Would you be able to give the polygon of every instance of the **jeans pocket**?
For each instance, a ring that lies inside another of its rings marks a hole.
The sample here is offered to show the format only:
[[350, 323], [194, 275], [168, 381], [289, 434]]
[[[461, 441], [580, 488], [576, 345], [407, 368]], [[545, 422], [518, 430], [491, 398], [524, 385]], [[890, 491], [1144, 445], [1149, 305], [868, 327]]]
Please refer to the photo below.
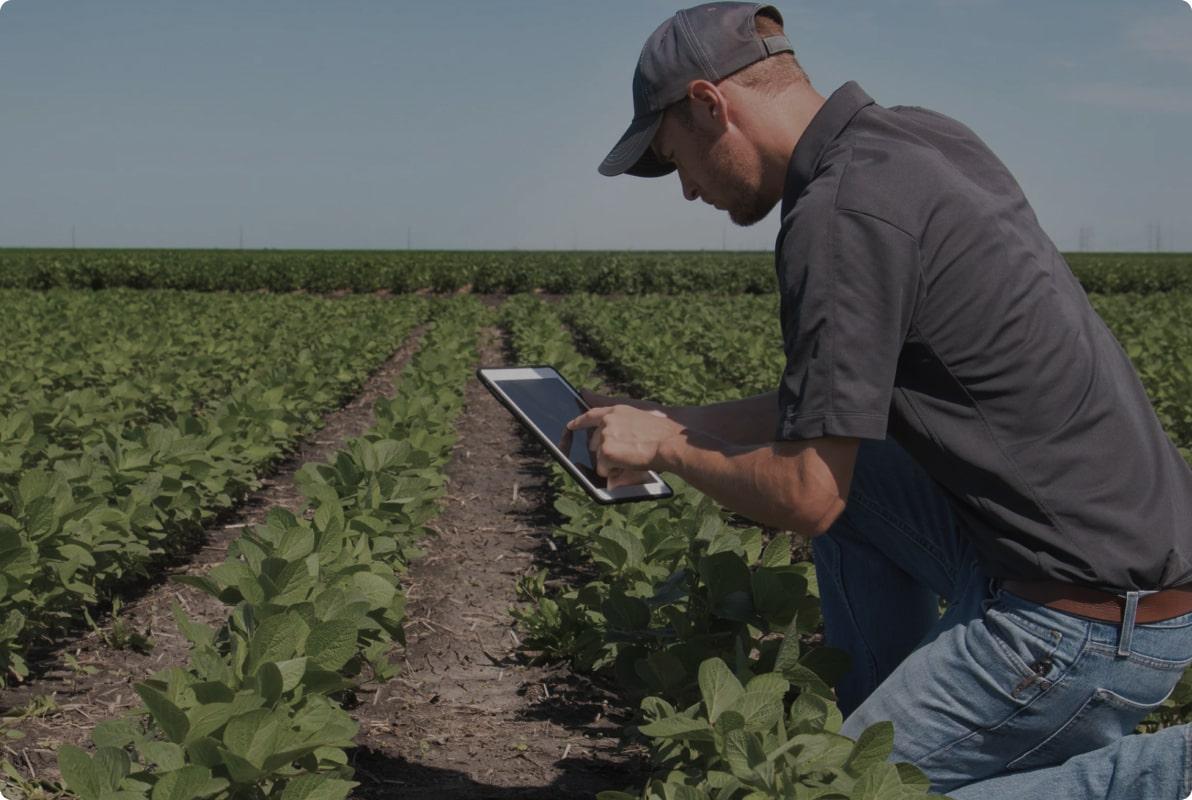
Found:
[[[1108, 689], [1097, 688], [1069, 719], [1044, 740], [1007, 764], [1007, 771], [1036, 769], [1059, 764], [1074, 756], [1100, 748], [1132, 733], [1144, 718], [1162, 705], [1175, 689], [1175, 683], [1171, 683], [1165, 694], [1156, 700], [1136, 701]], [[1163, 687], [1154, 687], [1161, 692]]]
[[1005, 674], [1014, 681], [1004, 686], [1010, 697], [1021, 703], [1039, 691], [1044, 690], [1061, 677], [1066, 664], [1056, 662], [1065, 660], [1057, 653], [1064, 636], [1060, 630], [1039, 625], [1019, 617], [995, 604], [986, 607], [984, 618], [984, 627], [998, 654], [1010, 669]]

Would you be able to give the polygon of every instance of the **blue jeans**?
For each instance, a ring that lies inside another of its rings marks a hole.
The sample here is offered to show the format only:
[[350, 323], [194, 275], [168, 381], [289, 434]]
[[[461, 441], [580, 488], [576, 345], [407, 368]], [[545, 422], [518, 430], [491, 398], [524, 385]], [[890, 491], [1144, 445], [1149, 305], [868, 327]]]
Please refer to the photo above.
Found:
[[[957, 522], [947, 496], [901, 448], [891, 441], [861, 443], [847, 509], [827, 533], [813, 541], [815, 565], [822, 599], [827, 644], [849, 652], [854, 666], [837, 687], [847, 735], [855, 738], [872, 723], [891, 719], [895, 725], [894, 760], [914, 763], [930, 777], [934, 790], [961, 800], [1116, 798], [1135, 800], [1184, 800], [1192, 791], [1192, 726], [1181, 726], [1153, 735], [1130, 735], [1140, 721], [1166, 699], [1192, 660], [1192, 614], [1155, 624], [1125, 626], [1098, 622], [1057, 611], [1010, 594], [986, 574], [968, 536]], [[947, 601], [947, 611], [939, 613], [940, 597]]]

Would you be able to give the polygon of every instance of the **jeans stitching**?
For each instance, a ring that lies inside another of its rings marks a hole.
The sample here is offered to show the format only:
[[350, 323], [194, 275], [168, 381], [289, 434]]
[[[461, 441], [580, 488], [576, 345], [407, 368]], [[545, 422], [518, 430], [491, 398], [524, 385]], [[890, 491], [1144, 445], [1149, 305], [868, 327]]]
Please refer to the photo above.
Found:
[[[1192, 665], [1192, 660], [1174, 661], [1161, 659], [1132, 652], [1127, 659], [1128, 661], [1141, 664], [1151, 668], [1174, 671], [1183, 671]], [[1093, 640], [1088, 643], [1088, 647], [1102, 655], [1117, 656], [1117, 647]]]
[[[991, 726], [980, 726], [922, 756], [913, 760], [912, 763], [918, 766], [929, 760], [943, 755], [963, 744], [977, 735], [995, 732], [1016, 718], [1055, 689], [1060, 684], [1044, 681], [1041, 691], [1020, 706], [1016, 707], [1008, 714]], [[1021, 753], [1014, 758], [1023, 757]]]
[[1181, 794], [1186, 798], [1192, 795], [1192, 725], [1186, 727], [1184, 733], [1186, 748], [1185, 757], [1184, 784], [1181, 790]]
[[[1085, 658], [1087, 648], [1082, 646], [1069, 666], [1052, 680], [1043, 682], [1040, 691], [991, 725], [975, 727], [963, 735], [941, 745], [932, 751], [911, 761], [918, 766], [932, 759], [945, 754], [977, 735], [994, 732], [1007, 724], [1058, 688], [1070, 684], [1066, 679], [1069, 673], [1076, 669]], [[1001, 645], [1000, 638], [993, 634], [994, 641]], [[1015, 653], [1014, 660], [1021, 662]], [[1023, 754], [1021, 753], [1014, 758], [1020, 758]]]
[[[1045, 640], [1051, 640], [1058, 643], [1063, 637], [1063, 633], [1058, 628], [1039, 623], [1024, 616], [1020, 613], [1016, 613], [1016, 609], [1014, 604], [1002, 602], [1003, 608], [997, 610], [998, 614], [1012, 624], [1029, 634]], [[1002, 588], [1001, 593], [1005, 595], [1013, 595]]]
[[1094, 691], [1064, 723], [1054, 730], [1035, 746], [1020, 754], [1006, 763], [1006, 770], [1017, 769], [1024, 760], [1041, 753], [1047, 753], [1050, 747], [1061, 734], [1076, 724], [1079, 719], [1085, 715], [1090, 705], [1098, 695]]

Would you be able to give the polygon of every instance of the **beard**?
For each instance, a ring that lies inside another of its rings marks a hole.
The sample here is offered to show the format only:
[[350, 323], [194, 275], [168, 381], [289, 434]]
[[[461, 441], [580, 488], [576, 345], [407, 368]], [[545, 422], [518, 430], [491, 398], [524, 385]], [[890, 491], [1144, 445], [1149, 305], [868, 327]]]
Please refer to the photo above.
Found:
[[709, 148], [709, 162], [721, 165], [721, 173], [716, 181], [719, 191], [718, 201], [734, 224], [743, 227], [751, 226], [764, 219], [778, 202], [778, 197], [767, 197], [762, 189], [762, 167], [760, 156], [754, 151], [743, 148], [721, 138]]

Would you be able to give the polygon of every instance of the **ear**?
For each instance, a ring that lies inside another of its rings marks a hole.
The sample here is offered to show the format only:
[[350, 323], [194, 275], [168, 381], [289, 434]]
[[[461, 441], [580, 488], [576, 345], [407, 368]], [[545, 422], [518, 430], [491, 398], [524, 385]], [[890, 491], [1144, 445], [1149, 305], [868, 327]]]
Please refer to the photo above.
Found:
[[719, 131], [727, 127], [729, 110], [728, 105], [728, 99], [717, 85], [705, 80], [694, 80], [689, 84], [687, 92], [695, 124], [702, 129]]

